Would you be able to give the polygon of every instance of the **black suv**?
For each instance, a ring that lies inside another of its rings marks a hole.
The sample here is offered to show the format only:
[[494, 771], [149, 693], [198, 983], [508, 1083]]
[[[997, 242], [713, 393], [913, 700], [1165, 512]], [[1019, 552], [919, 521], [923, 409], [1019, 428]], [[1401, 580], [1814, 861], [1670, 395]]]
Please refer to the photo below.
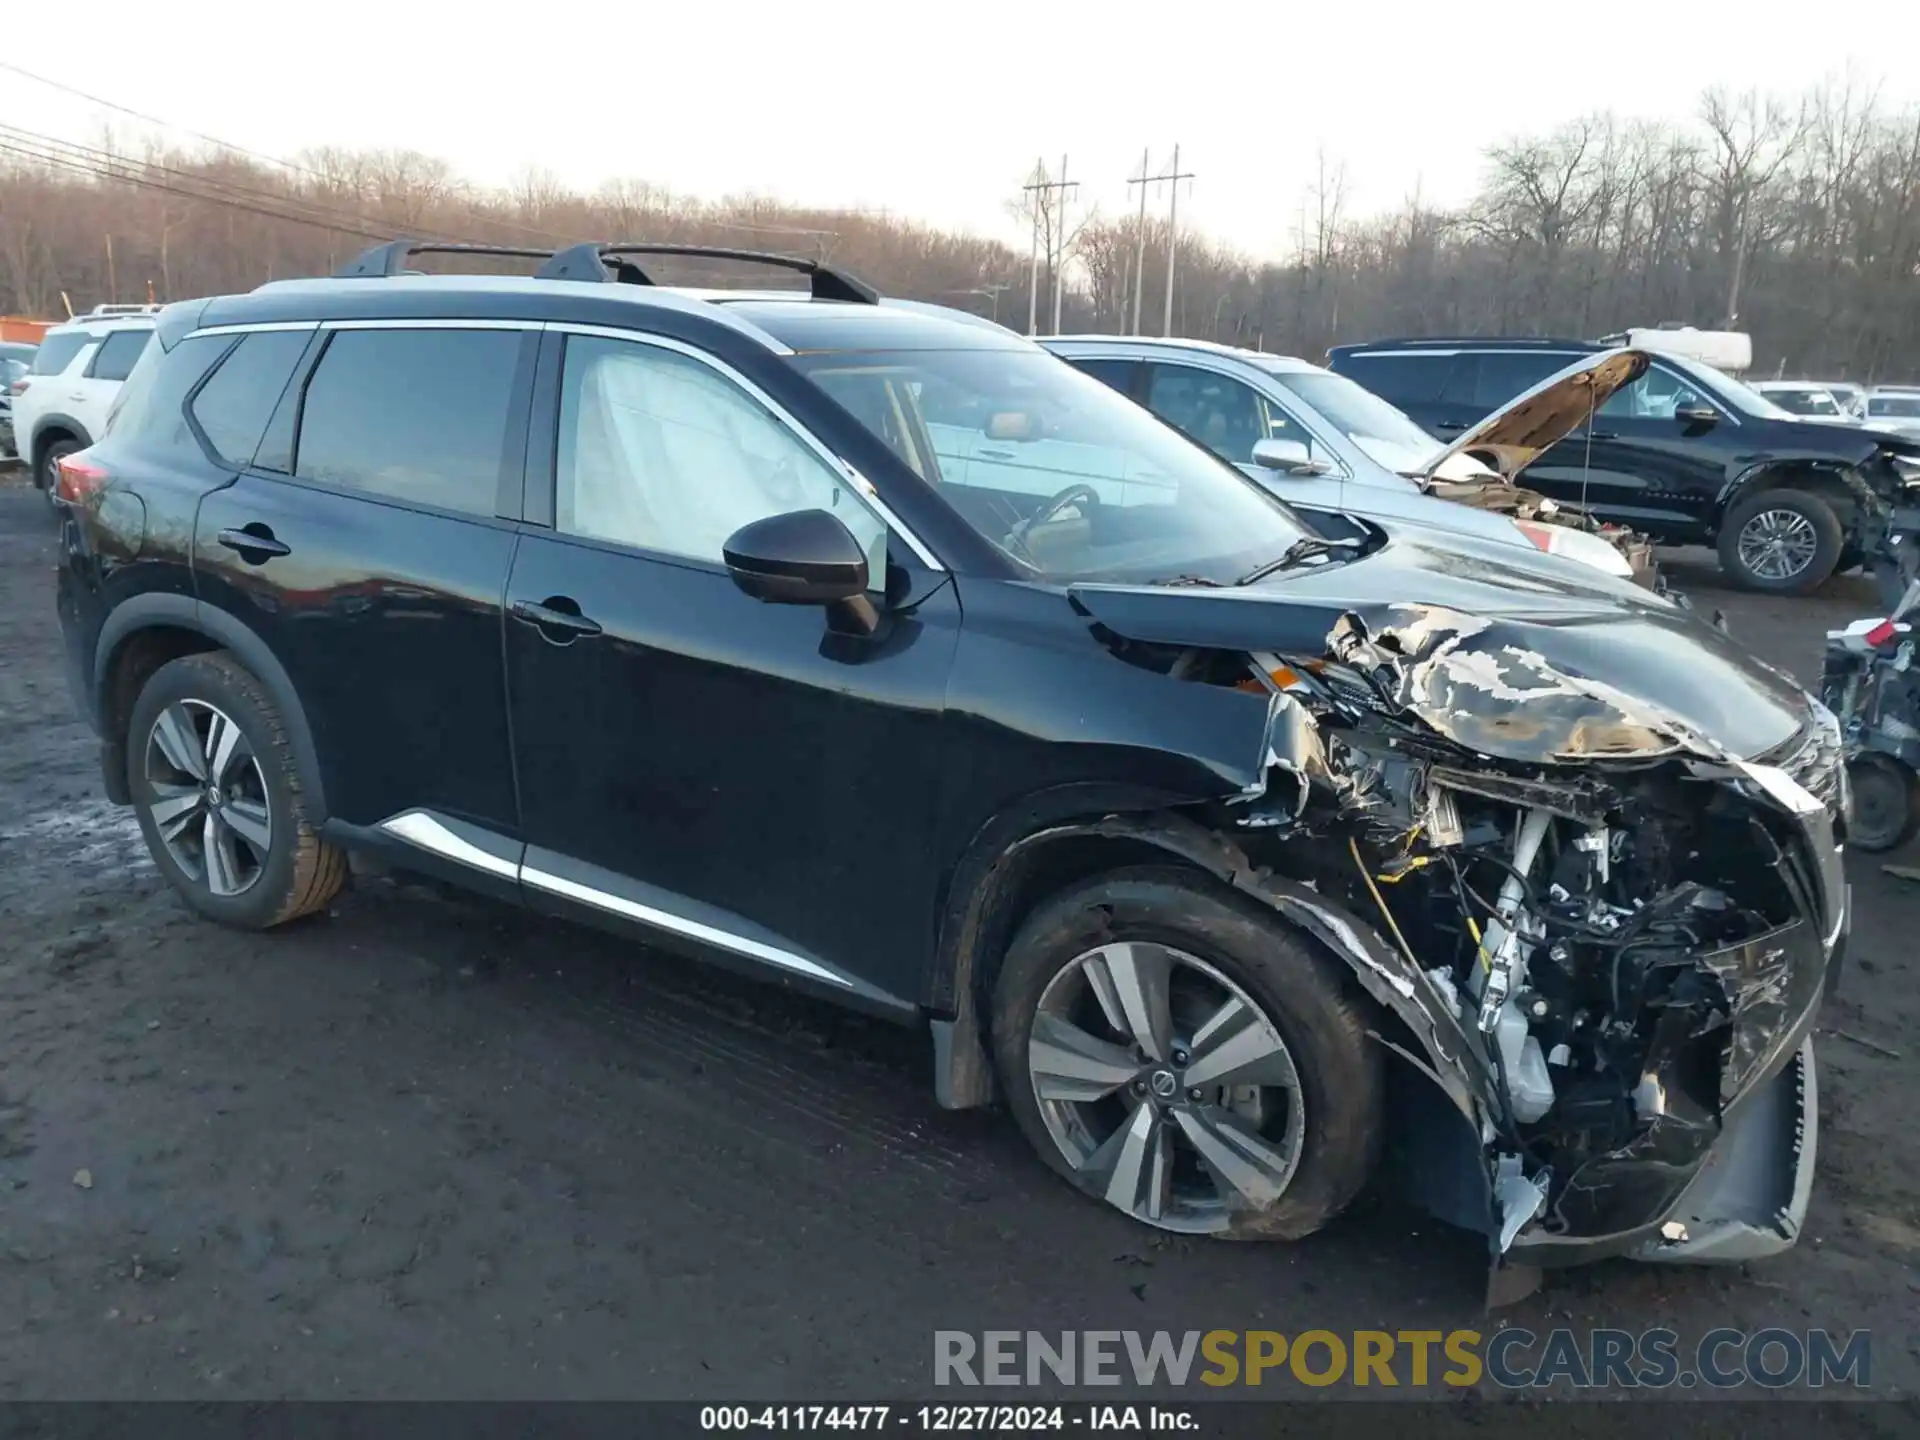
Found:
[[[1798, 419], [1738, 380], [1680, 356], [1661, 356], [1641, 379], [1615, 393], [1592, 418], [1525, 470], [1527, 485], [1557, 499], [1576, 503], [1667, 543], [1716, 545], [1725, 574], [1748, 589], [1802, 594], [1869, 558], [1886, 505], [1906, 487], [1920, 483], [1920, 443], [1864, 429]], [[1605, 345], [1578, 341], [1454, 338], [1390, 340], [1334, 347], [1327, 363], [1402, 409], [1439, 438], [1452, 438], [1544, 378]]]
[[[415, 275], [399, 242], [334, 277], [168, 307], [101, 443], [61, 462], [59, 603], [77, 695], [100, 736], [106, 791], [135, 810], [157, 866], [193, 908], [220, 922], [261, 929], [322, 910], [347, 881], [350, 849], [931, 1029], [937, 1094], [952, 1107], [1003, 1097], [1051, 1167], [1144, 1223], [1196, 1233], [1293, 1238], [1339, 1212], [1386, 1151], [1424, 1199], [1508, 1256], [1722, 1258], [1790, 1245], [1812, 1171], [1809, 1031], [1847, 920], [1835, 829], [1845, 825], [1830, 715], [1723, 635], [1626, 581], [1509, 545], [1366, 526], [1349, 544], [1318, 539], [1262, 488], [1100, 383], [1000, 327], [936, 307], [883, 302], [856, 280], [805, 260], [745, 256], [805, 273], [807, 292], [682, 292], [649, 283], [657, 246], [573, 247], [525, 278]], [[1743, 1155], [1733, 1182], [1700, 1166], [1730, 1145]], [[1648, 1075], [1667, 1099], [1656, 1121], [1633, 1104]]]

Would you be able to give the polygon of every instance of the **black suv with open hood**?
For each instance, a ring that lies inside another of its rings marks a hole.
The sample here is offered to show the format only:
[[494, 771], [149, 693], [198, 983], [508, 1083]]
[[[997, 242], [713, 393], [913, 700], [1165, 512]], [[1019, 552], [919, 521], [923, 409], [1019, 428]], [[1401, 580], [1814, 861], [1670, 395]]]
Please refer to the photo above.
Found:
[[[1525, 485], [1667, 543], [1716, 545], [1724, 572], [1749, 589], [1797, 594], [1813, 590], [1834, 573], [1866, 562], [1877, 546], [1890, 504], [1920, 484], [1920, 441], [1859, 427], [1842, 426], [1796, 417], [1732, 376], [1683, 356], [1661, 352], [1643, 375], [1596, 406], [1593, 416], [1525, 466]], [[1438, 437], [1451, 440], [1550, 375], [1605, 349], [1602, 343], [1526, 339], [1457, 338], [1379, 341], [1334, 347], [1327, 364], [1393, 403]]]
[[1813, 1019], [1848, 926], [1838, 844], [1847, 813], [1833, 719], [1796, 686], [1645, 588], [1523, 547], [1369, 524], [1338, 542], [1315, 534], [1262, 487], [1097, 381], [994, 325], [876, 295], [812, 261], [747, 256], [805, 273], [806, 292], [686, 292], [651, 283], [674, 246], [575, 247], [525, 279], [412, 275], [398, 243], [335, 277], [169, 307], [103, 441], [62, 461], [60, 608], [78, 699], [100, 735], [106, 792], [134, 809], [161, 873], [204, 916], [260, 930], [323, 909], [347, 881], [350, 849], [932, 1030], [937, 1095], [949, 1107], [1004, 1101], [1049, 1166], [1145, 1224], [1197, 1234], [1293, 1239], [1337, 1214], [1379, 1165], [1505, 1260], [1744, 1259], [1793, 1243], [1813, 1170]]

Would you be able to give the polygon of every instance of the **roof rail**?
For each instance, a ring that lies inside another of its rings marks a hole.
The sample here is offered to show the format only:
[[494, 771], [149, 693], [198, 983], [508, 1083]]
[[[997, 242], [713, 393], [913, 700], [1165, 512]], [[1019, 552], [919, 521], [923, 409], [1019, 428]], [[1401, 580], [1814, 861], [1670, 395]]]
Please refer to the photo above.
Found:
[[405, 262], [416, 254], [473, 254], [546, 260], [554, 255], [554, 250], [477, 244], [430, 242], [399, 239], [370, 247], [334, 274], [336, 278], [370, 278], [410, 273]]
[[1593, 348], [1598, 341], [1536, 335], [1508, 336], [1482, 335], [1435, 335], [1390, 337], [1360, 342], [1351, 342], [1330, 347], [1329, 353], [1407, 347], [1459, 345], [1558, 348], [1570, 347]]
[[610, 244], [580, 244], [555, 253], [536, 273], [536, 278], [577, 280], [649, 285], [655, 283], [641, 268], [621, 258], [630, 255], [660, 255], [761, 264], [795, 271], [809, 276], [812, 299], [877, 305], [879, 293], [856, 277], [812, 259], [784, 254], [692, 245], [619, 242]]
[[113, 303], [103, 303], [95, 306], [84, 315], [76, 318], [106, 317], [111, 316], [156, 314], [163, 307], [157, 304]]

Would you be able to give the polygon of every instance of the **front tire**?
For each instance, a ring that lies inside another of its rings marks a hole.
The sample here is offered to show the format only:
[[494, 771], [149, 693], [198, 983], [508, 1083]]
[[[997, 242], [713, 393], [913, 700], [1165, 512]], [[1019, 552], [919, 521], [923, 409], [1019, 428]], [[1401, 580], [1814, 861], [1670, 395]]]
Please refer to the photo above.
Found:
[[230, 654], [215, 652], [182, 657], [163, 666], [147, 681], [133, 709], [126, 744], [129, 792], [154, 862], [187, 903], [201, 915], [237, 928], [261, 931], [324, 908], [347, 881], [346, 855], [319, 837], [307, 813], [292, 746], [278, 712], [257, 678]]
[[1367, 1037], [1365, 1013], [1339, 964], [1261, 907], [1197, 871], [1144, 866], [1117, 871], [1077, 884], [1043, 904], [1020, 926], [995, 985], [992, 1037], [997, 1067], [1017, 1123], [1048, 1165], [1077, 1187], [1155, 1228], [1231, 1238], [1292, 1240], [1310, 1234], [1344, 1209], [1374, 1169], [1383, 1130], [1384, 1057]]
[[1848, 830], [1848, 841], [1865, 852], [1878, 853], [1894, 850], [1911, 840], [1920, 826], [1920, 775], [1890, 755], [1871, 751], [1858, 754], [1848, 765], [1848, 778], [1854, 804]]
[[1827, 501], [1816, 495], [1789, 489], [1773, 489], [1750, 495], [1735, 505], [1724, 517], [1717, 546], [1723, 571], [1741, 588], [1765, 593], [1803, 595], [1819, 587], [1834, 573], [1842, 554], [1844, 539], [1840, 523]]

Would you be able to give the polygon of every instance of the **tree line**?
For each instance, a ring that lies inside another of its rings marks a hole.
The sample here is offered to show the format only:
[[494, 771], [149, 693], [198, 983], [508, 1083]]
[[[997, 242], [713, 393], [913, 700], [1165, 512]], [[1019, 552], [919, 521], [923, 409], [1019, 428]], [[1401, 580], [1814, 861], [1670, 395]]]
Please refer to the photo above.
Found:
[[[1183, 227], [1175, 261], [1174, 332], [1312, 357], [1341, 340], [1442, 333], [1592, 335], [1665, 320], [1747, 330], [1754, 338], [1757, 373], [1877, 380], [1920, 379], [1920, 108], [1894, 109], [1852, 80], [1833, 80], [1791, 97], [1708, 91], [1688, 122], [1637, 121], [1603, 113], [1491, 147], [1477, 194], [1452, 210], [1412, 197], [1388, 212], [1356, 215], [1344, 167], [1330, 157], [1275, 222], [1285, 253], [1254, 258]], [[1168, 255], [1166, 222], [1066, 210], [1048, 191], [1023, 191], [1010, 210], [1042, 231], [1042, 263], [1013, 245], [881, 214], [808, 208], [749, 197], [699, 201], [631, 180], [576, 194], [537, 170], [502, 191], [468, 185], [445, 162], [412, 152], [317, 150], [285, 163], [227, 149], [79, 145], [0, 125], [0, 312], [53, 317], [99, 303], [234, 292], [274, 278], [330, 273], [372, 241], [397, 235], [544, 248], [588, 238], [629, 238], [788, 251], [834, 262], [892, 294], [956, 305], [1024, 330], [1033, 292], [1041, 330], [1053, 324], [1056, 254], [1061, 328], [1124, 332], [1133, 314], [1137, 255], [1144, 255], [1143, 331], [1159, 333]], [[740, 270], [682, 261], [660, 268], [672, 283], [739, 283]]]

